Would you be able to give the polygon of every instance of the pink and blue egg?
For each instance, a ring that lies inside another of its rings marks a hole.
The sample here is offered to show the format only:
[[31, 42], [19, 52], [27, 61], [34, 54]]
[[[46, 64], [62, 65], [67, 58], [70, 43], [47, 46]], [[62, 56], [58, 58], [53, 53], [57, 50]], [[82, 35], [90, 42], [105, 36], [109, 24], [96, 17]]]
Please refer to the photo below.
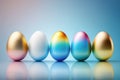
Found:
[[91, 51], [91, 46], [89, 38], [87, 34], [88, 33], [83, 32], [80, 32], [76, 33], [71, 44], [71, 51], [72, 55], [75, 59], [79, 61], [83, 61], [87, 59], [90, 55]]

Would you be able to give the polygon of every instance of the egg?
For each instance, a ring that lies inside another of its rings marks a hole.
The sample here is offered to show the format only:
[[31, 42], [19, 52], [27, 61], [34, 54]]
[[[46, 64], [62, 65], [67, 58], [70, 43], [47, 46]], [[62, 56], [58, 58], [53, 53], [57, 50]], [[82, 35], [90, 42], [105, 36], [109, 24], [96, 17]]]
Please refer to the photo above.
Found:
[[91, 46], [90, 41], [88, 35], [84, 32], [79, 32], [77, 33], [76, 33], [71, 44], [71, 53], [74, 58], [79, 61], [87, 59], [90, 55], [91, 51]]
[[18, 31], [14, 32], [10, 35], [10, 36], [7, 42], [7, 46], [6, 49], [7, 47], [7, 52], [10, 58], [15, 61], [19, 61], [23, 59], [26, 55], [28, 50], [28, 47], [27, 42], [24, 36], [21, 32], [16, 32]]
[[44, 60], [47, 56], [49, 51], [49, 47], [46, 35], [42, 32], [41, 31], [37, 31], [34, 33], [33, 34], [30, 39], [29, 44], [29, 48], [30, 56], [36, 61], [40, 61]]
[[52, 37], [50, 44], [50, 53], [53, 58], [58, 61], [62, 61], [66, 59], [68, 57], [70, 49], [69, 41], [65, 33], [61, 31], [59, 31], [55, 33], [54, 34]]
[[103, 31], [102, 31], [98, 33], [95, 38], [92, 45], [92, 50], [94, 55], [98, 60], [102, 61], [107, 60], [112, 56], [114, 49], [114, 47], [112, 39], [108, 33]]

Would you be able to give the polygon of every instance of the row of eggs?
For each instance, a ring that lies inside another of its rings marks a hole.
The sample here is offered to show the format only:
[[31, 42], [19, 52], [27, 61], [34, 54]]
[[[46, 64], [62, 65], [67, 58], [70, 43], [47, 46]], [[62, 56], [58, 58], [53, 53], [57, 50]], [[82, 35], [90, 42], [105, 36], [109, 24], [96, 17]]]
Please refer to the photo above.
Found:
[[36, 31], [31, 37], [29, 41], [29, 44], [27, 44], [27, 42], [24, 36], [21, 32], [13, 32], [10, 36], [7, 42], [7, 52], [10, 58], [15, 61], [19, 61], [23, 59], [26, 55], [28, 50], [29, 50], [30, 56], [36, 61], [40, 61], [44, 60], [47, 56], [50, 50], [51, 57], [52, 56], [55, 60], [60, 61], [62, 61], [66, 59], [68, 56], [71, 49], [71, 53], [74, 58], [79, 61], [83, 61], [87, 59], [90, 55], [92, 50], [94, 55], [98, 60], [102, 61], [107, 60], [111, 57], [114, 50], [114, 47], [113, 42], [111, 38], [108, 33], [103, 31], [98, 33], [95, 38], [93, 42], [92, 47], [90, 41], [90, 40], [87, 34], [87, 33], [81, 31], [81, 32], [76, 33], [73, 39], [70, 48], [70, 44], [66, 34], [62, 31], [59, 31], [53, 34], [52, 38], [49, 46], [48, 41], [46, 36], [43, 32], [39, 31]]

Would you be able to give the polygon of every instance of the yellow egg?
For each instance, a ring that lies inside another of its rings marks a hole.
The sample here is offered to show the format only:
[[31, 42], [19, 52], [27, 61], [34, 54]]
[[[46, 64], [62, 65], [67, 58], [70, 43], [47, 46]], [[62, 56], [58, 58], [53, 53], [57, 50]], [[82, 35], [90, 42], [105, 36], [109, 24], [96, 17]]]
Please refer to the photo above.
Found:
[[53, 58], [58, 61], [62, 61], [66, 59], [68, 57], [70, 49], [70, 46], [68, 38], [66, 34], [62, 31], [58, 31], [55, 33], [54, 34], [52, 37], [50, 44], [50, 53]]
[[101, 31], [103, 32], [99, 32], [96, 36], [92, 45], [92, 50], [94, 55], [97, 59], [101, 61], [106, 60], [107, 60], [112, 56], [114, 49], [113, 41], [112, 40], [108, 33]]
[[14, 60], [14, 61], [18, 61], [23, 59], [26, 55], [28, 50], [28, 47], [27, 42], [24, 36], [21, 32], [13, 32], [10, 36], [8, 40], [6, 48], [7, 48], [7, 52], [10, 58]]

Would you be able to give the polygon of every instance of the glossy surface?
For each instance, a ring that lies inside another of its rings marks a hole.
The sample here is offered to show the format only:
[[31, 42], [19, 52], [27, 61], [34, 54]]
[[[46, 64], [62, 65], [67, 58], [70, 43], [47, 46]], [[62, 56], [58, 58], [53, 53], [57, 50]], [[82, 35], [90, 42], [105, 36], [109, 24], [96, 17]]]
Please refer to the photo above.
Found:
[[80, 32], [76, 33], [72, 42], [71, 47], [71, 52], [73, 57], [77, 60], [78, 60], [78, 61], [87, 59], [90, 55], [91, 51], [91, 46], [90, 41], [88, 35], [84, 32]]
[[59, 79], [76, 80], [95, 80], [119, 80], [120, 78], [119, 74], [120, 68], [120, 63], [119, 61], [103, 62], [97, 62], [93, 61], [81, 62], [68, 61], [64, 62], [54, 62], [50, 61], [40, 62], [31, 62], [27, 61], [21, 62], [2, 62], [4, 61], [0, 62], [0, 64], [3, 66], [0, 69], [1, 73], [0, 74], [0, 80], [8, 80], [15, 79], [20, 80], [22, 79], [29, 80], [33, 79], [32, 80], [40, 79], [44, 80]]
[[54, 63], [53, 63], [51, 67], [51, 69], [50, 73], [51, 71], [50, 75], [50, 79], [53, 80], [69, 80], [70, 79], [69, 75], [70, 76], [69, 72], [70, 72], [68, 65], [64, 62], [56, 62]]
[[105, 79], [103, 80], [107, 79], [105, 80], [110, 80], [114, 78], [114, 72], [113, 68], [111, 64], [106, 62], [100, 62], [99, 64], [99, 62], [95, 65], [94, 70], [94, 79], [97, 80], [101, 80]]
[[26, 80], [28, 75], [28, 72], [25, 64], [21, 62], [11, 62], [13, 63], [9, 64], [6, 72], [7, 79], [12, 80], [16, 80], [17, 79], [22, 80]]
[[38, 31], [37, 31], [34, 33], [33, 34], [30, 39], [29, 44], [29, 48], [30, 56], [36, 61], [40, 61], [44, 60], [47, 56], [48, 55], [49, 47], [46, 35], [42, 32]]
[[71, 79], [74, 80], [82, 80], [82, 79], [86, 80], [90, 80], [92, 76], [91, 75], [92, 69], [91, 71], [90, 65], [86, 62], [76, 62], [74, 63], [73, 64], [71, 70], [71, 77], [72, 75]]
[[114, 49], [114, 47], [112, 39], [108, 33], [106, 32], [102, 32], [104, 31], [100, 32], [96, 35], [96, 36], [93, 42], [92, 49], [93, 52], [95, 56], [98, 60], [107, 60], [112, 56]]
[[66, 59], [68, 57], [70, 49], [69, 41], [65, 33], [61, 31], [59, 31], [55, 33], [54, 34], [52, 37], [50, 44], [50, 51], [51, 55], [54, 59], [58, 61], [62, 61]]
[[12, 60], [18, 61], [23, 59], [26, 55], [28, 50], [28, 47], [27, 42], [24, 36], [21, 32], [13, 32], [10, 36], [7, 42], [6, 49], [7, 47], [7, 52], [9, 56]]
[[49, 70], [47, 65], [45, 64], [47, 63], [42, 62], [36, 63], [38, 62], [33, 62], [30, 67], [29, 70], [29, 79], [32, 80], [48, 80], [49, 78]]

